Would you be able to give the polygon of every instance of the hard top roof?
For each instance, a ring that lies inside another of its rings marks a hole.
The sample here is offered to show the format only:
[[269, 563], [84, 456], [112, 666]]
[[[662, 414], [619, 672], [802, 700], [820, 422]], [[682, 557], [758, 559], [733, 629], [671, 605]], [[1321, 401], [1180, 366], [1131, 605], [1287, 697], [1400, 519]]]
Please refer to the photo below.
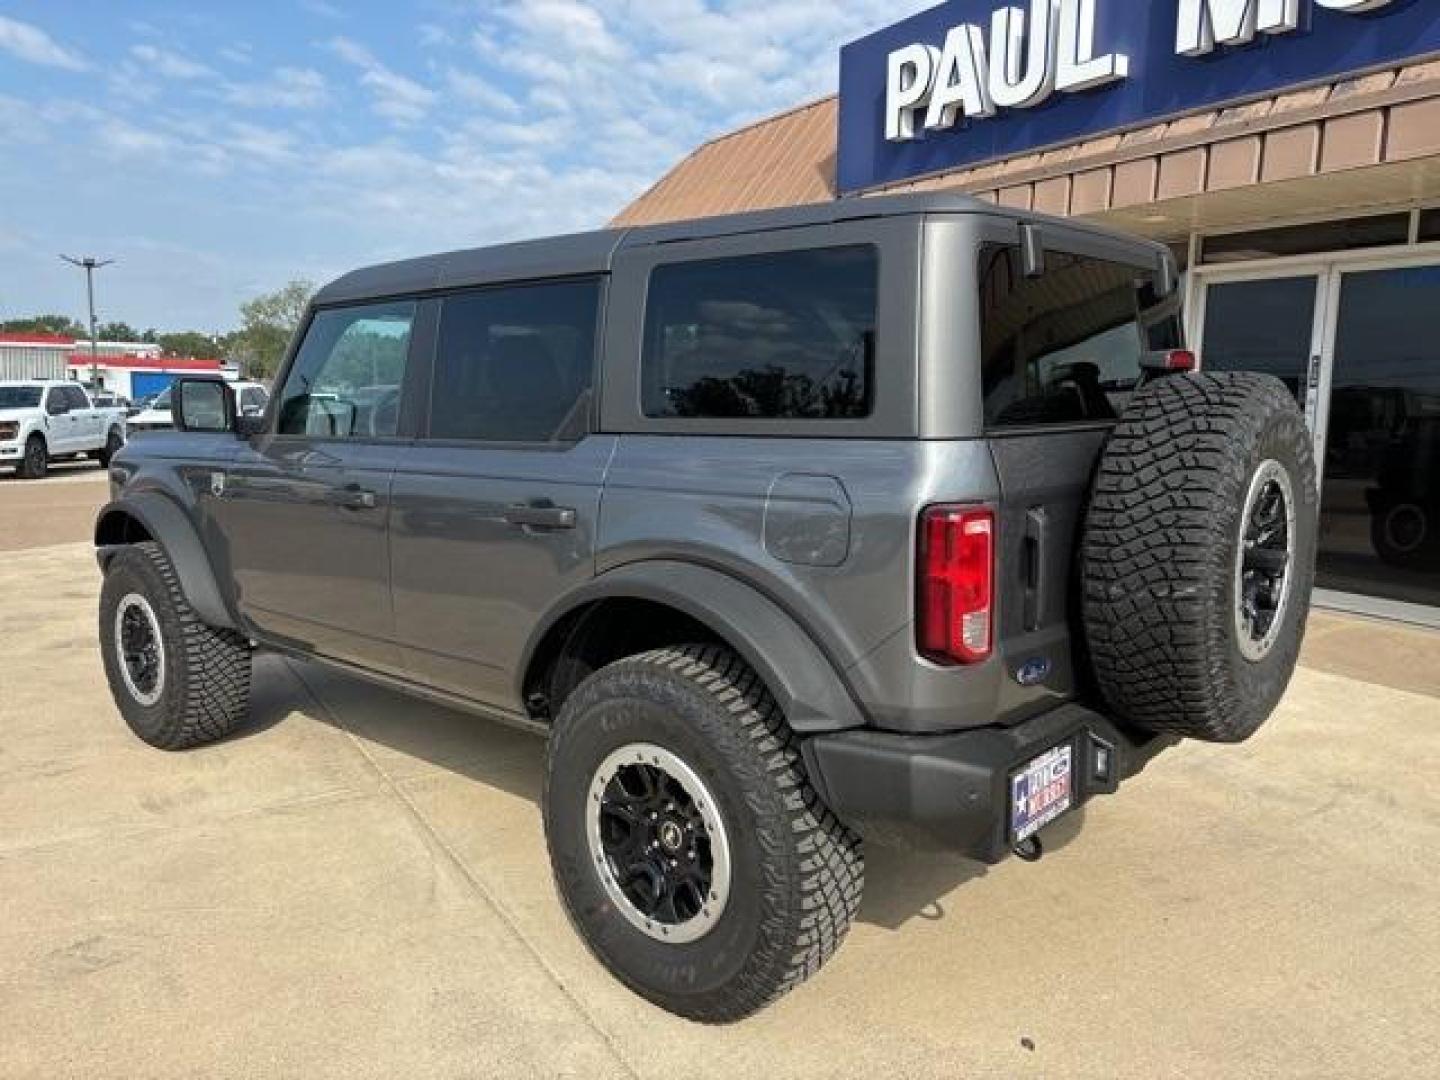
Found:
[[[876, 218], [935, 214], [974, 213], [1061, 224], [1068, 228], [1101, 231], [1085, 223], [1003, 208], [969, 196], [943, 193], [918, 193], [892, 196], [858, 198], [630, 228], [609, 229], [425, 256], [372, 266], [351, 272], [323, 287], [315, 296], [315, 304], [336, 304], [443, 289], [525, 280], [608, 273], [617, 251], [626, 248]], [[1136, 237], [1136, 246], [1163, 248]]]

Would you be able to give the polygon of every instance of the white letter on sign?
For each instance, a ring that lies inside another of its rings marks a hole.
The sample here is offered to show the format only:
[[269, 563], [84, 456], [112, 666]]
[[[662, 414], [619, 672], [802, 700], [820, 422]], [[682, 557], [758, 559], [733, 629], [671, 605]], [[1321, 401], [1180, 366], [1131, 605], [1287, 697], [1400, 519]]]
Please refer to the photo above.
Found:
[[1079, 91], [1122, 79], [1129, 74], [1129, 58], [1125, 55], [1112, 53], [1094, 57], [1095, 13], [1095, 0], [1061, 0], [1056, 85], [1060, 91]]
[[1299, 26], [1299, 0], [1180, 0], [1176, 52], [1184, 56], [1200, 56], [1210, 54], [1218, 44], [1249, 44], [1257, 33], [1280, 34], [1294, 31]]
[[915, 115], [927, 102], [935, 76], [938, 52], [932, 47], [921, 44], [913, 44], [889, 54], [886, 105], [886, 139], [892, 141], [904, 141], [916, 138]]
[[1040, 104], [1053, 92], [1055, 85], [1057, 35], [1055, 31], [1057, 0], [1032, 0], [1028, 21], [1024, 10], [1014, 7], [1004, 7], [994, 12], [990, 44], [990, 87], [995, 106], [1024, 108]]
[[954, 127], [961, 113], [969, 118], [985, 118], [995, 115], [996, 110], [988, 89], [988, 69], [983, 32], [979, 27], [967, 24], [956, 27], [948, 33], [938, 66], [925, 123], [926, 129], [937, 130]]

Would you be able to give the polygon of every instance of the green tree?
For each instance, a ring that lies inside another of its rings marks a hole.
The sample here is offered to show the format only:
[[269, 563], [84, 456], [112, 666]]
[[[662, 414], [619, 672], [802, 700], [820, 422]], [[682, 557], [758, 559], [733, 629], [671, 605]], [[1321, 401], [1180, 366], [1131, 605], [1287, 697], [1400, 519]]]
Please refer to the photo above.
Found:
[[183, 331], [158, 334], [156, 341], [161, 347], [163, 354], [168, 357], [218, 358], [221, 354], [221, 349], [216, 340], [209, 335], [194, 331]]
[[290, 341], [299, 326], [315, 287], [310, 281], [295, 280], [276, 292], [262, 295], [240, 305], [241, 328], [225, 340], [226, 353], [241, 365], [250, 378], [269, 379], [275, 375]]
[[73, 337], [88, 337], [88, 333], [79, 323], [67, 316], [50, 314], [9, 320], [0, 323], [0, 332], [13, 333], [50, 334]]
[[[98, 323], [97, 333], [99, 340], [115, 342], [138, 342], [143, 340], [141, 333], [125, 322]], [[88, 333], [83, 336], [88, 337]]]

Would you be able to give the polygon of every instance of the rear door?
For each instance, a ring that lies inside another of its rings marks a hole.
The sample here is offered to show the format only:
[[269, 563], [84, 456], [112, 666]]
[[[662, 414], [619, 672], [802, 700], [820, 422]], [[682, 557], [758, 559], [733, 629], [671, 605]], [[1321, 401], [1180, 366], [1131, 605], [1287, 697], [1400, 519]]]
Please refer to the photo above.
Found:
[[[1079, 641], [1079, 589], [1076, 554], [1088, 495], [1106, 435], [1125, 408], [1137, 382], [1143, 351], [1181, 346], [1178, 294], [1163, 302], [1155, 296], [1156, 265], [1152, 251], [1057, 228], [1045, 236], [1044, 272], [1027, 277], [1013, 233], [982, 245], [980, 253], [982, 372], [985, 424], [1002, 491], [998, 537], [999, 643], [1008, 666], [1056, 694], [1069, 695], [1077, 689], [1073, 646]], [[1008, 693], [1022, 694], [1017, 680], [1007, 680]]]
[[77, 449], [89, 450], [97, 447], [103, 443], [102, 418], [100, 411], [94, 407], [86, 392], [78, 386], [70, 385], [65, 388], [72, 410], [72, 416], [76, 417], [75, 432], [77, 440]]
[[400, 451], [394, 480], [391, 543], [396, 630], [410, 675], [417, 680], [512, 712], [523, 710], [514, 676], [536, 620], [560, 598], [591, 577], [601, 490], [616, 438], [593, 434], [592, 404], [603, 283], [591, 278], [471, 289], [428, 302], [438, 323], [428, 415], [418, 441]]

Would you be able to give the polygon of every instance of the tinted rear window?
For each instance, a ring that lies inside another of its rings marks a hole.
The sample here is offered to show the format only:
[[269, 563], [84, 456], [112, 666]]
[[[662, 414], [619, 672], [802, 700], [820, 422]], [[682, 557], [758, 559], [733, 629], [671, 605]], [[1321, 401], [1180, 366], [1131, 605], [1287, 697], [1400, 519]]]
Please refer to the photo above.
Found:
[[656, 268], [650, 279], [641, 385], [645, 415], [655, 418], [730, 418], [766, 420], [857, 419], [871, 414], [878, 289], [878, 254], [872, 246], [853, 246], [672, 264]]
[[1018, 246], [986, 245], [981, 254], [982, 371], [986, 425], [990, 427], [1019, 427], [1115, 421], [1139, 379], [1144, 351], [1180, 347], [1178, 296], [1162, 302], [1155, 297], [1153, 272], [1135, 266], [1047, 250], [1044, 274], [1030, 279], [1024, 275]]

